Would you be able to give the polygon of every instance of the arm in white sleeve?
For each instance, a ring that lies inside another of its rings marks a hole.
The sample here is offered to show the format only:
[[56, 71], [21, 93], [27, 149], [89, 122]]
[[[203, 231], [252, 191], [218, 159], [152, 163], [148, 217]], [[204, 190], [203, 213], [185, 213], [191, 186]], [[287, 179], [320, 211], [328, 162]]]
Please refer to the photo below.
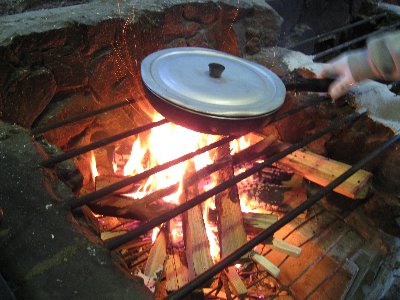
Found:
[[367, 43], [367, 48], [348, 52], [343, 54], [325, 65], [320, 75], [322, 77], [327, 77], [336, 78], [329, 89], [329, 94], [335, 99], [345, 94], [350, 87], [355, 83], [366, 79], [389, 80], [400, 80], [400, 31], [396, 31], [383, 34], [370, 39]]
[[356, 82], [365, 79], [396, 80], [400, 80], [400, 31], [385, 34], [369, 40], [367, 44], [367, 49], [356, 51], [350, 54], [348, 58], [349, 67], [353, 77]]

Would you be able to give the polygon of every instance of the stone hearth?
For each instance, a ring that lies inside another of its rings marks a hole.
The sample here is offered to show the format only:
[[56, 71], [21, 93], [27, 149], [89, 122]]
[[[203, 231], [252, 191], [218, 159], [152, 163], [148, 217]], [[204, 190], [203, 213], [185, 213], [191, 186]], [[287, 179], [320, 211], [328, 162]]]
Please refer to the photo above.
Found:
[[[291, 72], [313, 74], [292, 67], [286, 58], [294, 53], [284, 48], [287, 44], [337, 27], [354, 19], [371, 5], [370, 1], [336, 1], [334, 10], [330, 1], [227, 1], [179, 1], [61, 1], [60, 7], [52, 1], [41, 1], [43, 6], [29, 6], [25, 0], [20, 7], [10, 7], [7, 1], [0, 3], [10, 12], [22, 12], [0, 16], [0, 159], [2, 189], [0, 193], [0, 207], [5, 212], [0, 227], [0, 270], [17, 297], [33, 299], [76, 298], [142, 299], [152, 297], [136, 277], [126, 276], [116, 268], [110, 255], [90, 233], [76, 224], [72, 215], [64, 206], [79, 188], [89, 184], [89, 156], [85, 155], [49, 170], [39, 168], [39, 161], [53, 152], [79, 147], [107, 136], [148, 123], [152, 109], [145, 98], [140, 82], [140, 62], [146, 55], [159, 49], [178, 46], [196, 46], [216, 49], [244, 57], [264, 65], [281, 76]], [[400, 227], [394, 223], [400, 217], [398, 163], [400, 159], [400, 150], [398, 146], [366, 167], [375, 174], [374, 192], [366, 203], [351, 203], [336, 195], [328, 197], [322, 204], [328, 215], [324, 220], [339, 218], [338, 227], [345, 226], [345, 234], [336, 237], [338, 230], [316, 239], [323, 251], [333, 239], [337, 238], [349, 252], [362, 249], [346, 266], [346, 274], [353, 276], [358, 288], [351, 291], [350, 296], [365, 297], [364, 292], [378, 295], [389, 288], [391, 276], [385, 277], [381, 274], [393, 270], [399, 245], [394, 236], [400, 235]], [[351, 164], [357, 161], [393, 134], [392, 130], [365, 116], [352, 127], [325, 137], [309, 146], [315, 152]], [[295, 116], [289, 122], [281, 121], [264, 129], [264, 133], [272, 134], [286, 142], [295, 143], [328, 124], [329, 120], [355, 110], [354, 98], [346, 103], [310, 108]], [[54, 146], [32, 140], [30, 129], [68, 118], [81, 113], [94, 110], [127, 99], [136, 99], [135, 103], [112, 113], [103, 114], [45, 133], [43, 138]], [[309, 96], [289, 92], [282, 112], [306, 101]], [[336, 267], [339, 254], [333, 253], [329, 258]], [[64, 183], [59, 180], [60, 174], [68, 174], [70, 181]], [[351, 267], [368, 264], [369, 260], [372, 269], [361, 267], [355, 271]], [[351, 248], [346, 245], [352, 238], [355, 242]], [[312, 59], [295, 52], [298, 58]], [[312, 233], [305, 230], [301, 239]], [[113, 148], [106, 147], [106, 153], [112, 153]], [[328, 21], [317, 26], [321, 19]], [[388, 282], [382, 282], [382, 278], [389, 278]], [[362, 276], [356, 277], [358, 271]]]

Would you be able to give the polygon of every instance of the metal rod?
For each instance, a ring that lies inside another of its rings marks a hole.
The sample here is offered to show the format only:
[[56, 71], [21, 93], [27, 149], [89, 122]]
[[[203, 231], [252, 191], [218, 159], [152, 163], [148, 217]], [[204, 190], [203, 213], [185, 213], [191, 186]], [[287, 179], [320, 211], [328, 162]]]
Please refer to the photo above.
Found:
[[101, 147], [115, 142], [133, 135], [138, 134], [142, 132], [167, 123], [169, 122], [165, 119], [159, 121], [147, 124], [143, 126], [135, 128], [107, 138], [101, 140], [73, 150], [51, 157], [45, 161], [41, 162], [41, 166], [46, 167], [50, 167], [58, 163], [88, 152]]
[[358, 162], [345, 172], [325, 187], [320, 189], [317, 193], [313, 195], [304, 202], [294, 209], [290, 211], [283, 217], [251, 240], [206, 271], [199, 275], [193, 280], [166, 298], [168, 299], [181, 299], [186, 296], [195, 289], [205, 283], [211, 278], [239, 259], [244, 255], [250, 251], [256, 246], [273, 235], [277, 231], [313, 205], [339, 185], [355, 173], [370, 161], [379, 155], [392, 145], [400, 140], [400, 136], [398, 132], [396, 135], [391, 138], [382, 145], [376, 149], [366, 157]]
[[313, 37], [306, 39], [295, 44], [289, 46], [289, 49], [293, 49], [299, 46], [315, 41], [343, 31], [362, 25], [371, 21], [373, 21], [386, 16], [387, 14], [386, 12], [373, 16], [369, 17], [365, 19], [352, 23], [336, 29], [329, 32], [319, 34]]
[[73, 116], [73, 117], [50, 124], [35, 128], [31, 131], [33, 135], [38, 135], [50, 130], [58, 128], [69, 124], [74, 123], [93, 116], [119, 108], [135, 102], [135, 100], [133, 99], [127, 99], [127, 100], [113, 104], [109, 106], [96, 110], [80, 114], [81, 115]]
[[341, 44], [337, 46], [318, 53], [313, 56], [313, 61], [318, 61], [322, 58], [328, 55], [341, 50], [357, 43], [365, 40], [370, 37], [374, 36], [385, 31], [391, 30], [399, 26], [400, 26], [400, 22], [398, 22], [394, 24], [393, 25], [384, 27], [378, 30], [373, 32], [354, 39]]
[[107, 248], [114, 249], [145, 233], [154, 228], [199, 204], [211, 197], [234, 185], [248, 177], [260, 171], [266, 167], [286, 156], [294, 151], [299, 149], [305, 146], [311, 142], [321, 137], [327, 133], [339, 128], [345, 124], [355, 120], [367, 112], [363, 110], [357, 113], [357, 112], [343, 118], [337, 122], [320, 131], [319, 132], [308, 137], [301, 142], [297, 143], [274, 155], [265, 161], [226, 181], [197, 196], [175, 208], [159, 216], [154, 218], [135, 229], [115, 238], [108, 240], [106, 243]]
[[[88, 152], [106, 145], [117, 141], [130, 136], [137, 134], [154, 127], [162, 125], [168, 122], [164, 118], [163, 120], [153, 123], [148, 124], [141, 127], [130, 130], [119, 134], [114, 136], [108, 137], [104, 139], [87, 145], [52, 157], [42, 162], [40, 166], [46, 167], [50, 167], [56, 164], [74, 157]], [[296, 113], [308, 107], [327, 100], [330, 98], [323, 98], [308, 102], [300, 106], [290, 110], [278, 116], [271, 121], [271, 123], [280, 120]]]
[[[309, 101], [300, 106], [290, 110], [278, 116], [271, 121], [271, 123], [280, 120], [296, 113], [310, 106], [329, 100], [329, 98], [325, 97], [323, 98], [319, 97], [318, 99]], [[103, 188], [104, 192], [98, 193], [94, 192], [81, 197], [79, 201], [85, 201], [85, 203], [95, 200], [112, 193], [121, 188], [119, 184], [116, 190], [118, 182], [113, 185], [108, 186]], [[124, 179], [120, 181], [124, 182], [122, 187], [132, 184], [140, 180], [145, 179], [141, 177], [136, 177], [129, 180]], [[242, 160], [240, 154], [233, 155], [233, 164], [239, 164]], [[206, 167], [211, 173], [212, 169], [214, 173], [217, 169], [217, 167], [221, 168], [223, 166], [214, 164], [215, 165]], [[150, 176], [157, 172], [155, 170], [154, 168], [149, 170]], [[156, 195], [163, 195], [167, 193], [167, 189], [163, 191], [161, 191]], [[77, 202], [72, 205], [73, 208], [80, 206]], [[246, 156], [247, 160], [250, 157]], [[86, 199], [81, 199], [86, 196]], [[157, 191], [153, 193], [154, 195]], [[167, 166], [170, 167], [170, 165]]]
[[139, 174], [129, 177], [91, 193], [80, 197], [74, 200], [70, 205], [71, 208], [74, 209], [95, 200], [110, 194], [122, 188], [139, 181], [149, 177], [154, 174], [164, 170], [172, 166], [187, 160], [212, 149], [220, 146], [224, 144], [228, 143], [234, 139], [234, 137], [225, 137], [218, 141], [201, 148], [193, 152], [188, 153], [178, 158], [163, 164], [158, 165]]
[[298, 112], [306, 108], [325, 102], [332, 102], [332, 99], [329, 97], [318, 97], [317, 99], [313, 99], [304, 103], [305, 104], [300, 105], [297, 107], [280, 114], [272, 117], [272, 120], [270, 124], [271, 124], [274, 122], [281, 120]]

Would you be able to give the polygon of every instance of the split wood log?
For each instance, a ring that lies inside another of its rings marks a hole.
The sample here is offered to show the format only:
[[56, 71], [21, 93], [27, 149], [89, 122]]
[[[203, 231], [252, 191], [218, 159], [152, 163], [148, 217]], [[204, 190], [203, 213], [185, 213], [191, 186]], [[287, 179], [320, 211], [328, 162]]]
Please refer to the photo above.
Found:
[[[210, 247], [202, 214], [201, 207], [197, 205], [183, 214], [183, 228], [185, 245], [189, 274], [189, 280], [191, 280], [211, 267], [213, 263], [210, 253]], [[186, 180], [192, 172], [195, 172], [194, 162], [191, 159], [188, 163], [183, 180], [182, 192], [180, 196], [180, 202], [181, 204], [193, 198], [199, 194], [199, 191], [197, 183], [191, 185], [190, 186]]]
[[[220, 249], [221, 257], [225, 257], [247, 242], [247, 237], [244, 226], [237, 186], [236, 185], [220, 193], [215, 196], [215, 203], [218, 216], [218, 228], [220, 244]], [[215, 179], [218, 185], [232, 178], [234, 175], [233, 165], [230, 165], [215, 173]], [[218, 161], [230, 157], [230, 150], [229, 145], [225, 145], [216, 149], [216, 161]]]
[[[307, 150], [302, 149], [294, 152], [279, 161], [278, 166], [291, 169], [305, 178], [324, 187], [343, 173], [352, 167], [347, 164], [330, 159]], [[333, 190], [336, 192], [352, 199], [364, 199], [368, 194], [373, 174], [364, 170], [360, 170], [336, 188]]]
[[235, 295], [239, 297], [239, 298], [246, 295], [247, 293], [247, 289], [240, 277], [235, 267], [233, 266], [229, 266], [225, 271], [226, 275]]
[[280, 271], [281, 270], [266, 258], [262, 255], [254, 251], [253, 250], [250, 254], [250, 258], [269, 273], [273, 276], [276, 277], [279, 275]]
[[95, 203], [89, 203], [88, 206], [93, 211], [98, 214], [105, 216], [109, 216], [118, 217], [143, 221], [147, 221], [162, 214], [163, 214], [176, 207], [176, 205], [159, 200], [151, 203], [148, 205], [143, 205], [139, 204], [133, 199], [116, 195], [112, 195]]
[[273, 238], [272, 243], [273, 244], [269, 247], [272, 249], [286, 254], [290, 256], [298, 257], [301, 253], [301, 248], [293, 245], [287, 242], [277, 238]]
[[164, 267], [166, 279], [166, 288], [169, 292], [177, 290], [184, 285], [189, 282], [189, 273], [184, 261], [184, 252], [179, 250], [175, 249], [173, 254], [168, 254], [165, 263]]
[[161, 229], [150, 251], [150, 253], [145, 265], [144, 274], [149, 277], [152, 278], [156, 277], [159, 272], [163, 270], [164, 263], [167, 255], [167, 237], [164, 229]]
[[248, 213], [243, 213], [243, 217], [245, 228], [247, 233], [257, 234], [264, 230], [270, 226], [278, 220], [278, 216], [273, 214], [269, 214], [255, 213], [250, 212]]

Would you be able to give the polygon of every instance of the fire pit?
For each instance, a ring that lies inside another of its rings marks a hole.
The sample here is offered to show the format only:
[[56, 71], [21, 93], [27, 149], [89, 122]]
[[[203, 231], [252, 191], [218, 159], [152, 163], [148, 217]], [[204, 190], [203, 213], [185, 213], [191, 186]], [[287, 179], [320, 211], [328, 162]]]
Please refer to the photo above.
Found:
[[[210, 3], [177, 1], [173, 4], [137, 4], [117, 3], [97, 9], [97, 2], [33, 13], [44, 21], [38, 33], [27, 32], [35, 21], [19, 24], [24, 35], [14, 36], [11, 24], [23, 19], [24, 15], [4, 16], [2, 22], [9, 31], [3, 35], [1, 52], [4, 57], [1, 98], [1, 118], [25, 127], [3, 123], [0, 148], [4, 154], [2, 165], [8, 171], [3, 180], [7, 189], [1, 193], [4, 218], [1, 232], [4, 276], [17, 296], [38, 298], [106, 295], [110, 297], [129, 297], [134, 293], [140, 298], [176, 298], [198, 293], [209, 298], [315, 298], [363, 297], [366, 288], [378, 297], [386, 293], [395, 274], [396, 254], [396, 228], [373, 216], [374, 203], [383, 195], [382, 184], [388, 189], [387, 199], [396, 199], [397, 177], [390, 172], [399, 156], [397, 149], [385, 151], [399, 139], [391, 129], [371, 120], [364, 109], [355, 110], [350, 97], [347, 103], [333, 104], [326, 95], [304, 92], [289, 92], [282, 108], [274, 114], [271, 125], [239, 138], [200, 134], [170, 123], [154, 111], [145, 98], [139, 79], [140, 62], [146, 55], [159, 49], [180, 46], [206, 47], [244, 56], [271, 69], [280, 76], [309, 77], [316, 66], [310, 56], [276, 47], [283, 20], [271, 7], [263, 2], [241, 1], [233, 5], [223, 1]], [[321, 60], [344, 48], [343, 43], [359, 45], [361, 38], [354, 38], [353, 28], [366, 29], [364, 39], [377, 31], [396, 27], [386, 12], [378, 11], [365, 4], [372, 14], [361, 19], [360, 8], [353, 7], [348, 17], [356, 20], [342, 28], [334, 27], [329, 32], [304, 41], [325, 48], [314, 57]], [[295, 33], [285, 36], [287, 47], [299, 47], [299, 41], [292, 43]], [[25, 255], [27, 242], [42, 252], [34, 255]], [[24, 226], [19, 227], [9, 219], [20, 214]], [[68, 22], [75, 20], [77, 25], [66, 25], [63, 17], [68, 14]], [[87, 277], [91, 284], [81, 284]], [[333, 50], [325, 50], [333, 42]]]

